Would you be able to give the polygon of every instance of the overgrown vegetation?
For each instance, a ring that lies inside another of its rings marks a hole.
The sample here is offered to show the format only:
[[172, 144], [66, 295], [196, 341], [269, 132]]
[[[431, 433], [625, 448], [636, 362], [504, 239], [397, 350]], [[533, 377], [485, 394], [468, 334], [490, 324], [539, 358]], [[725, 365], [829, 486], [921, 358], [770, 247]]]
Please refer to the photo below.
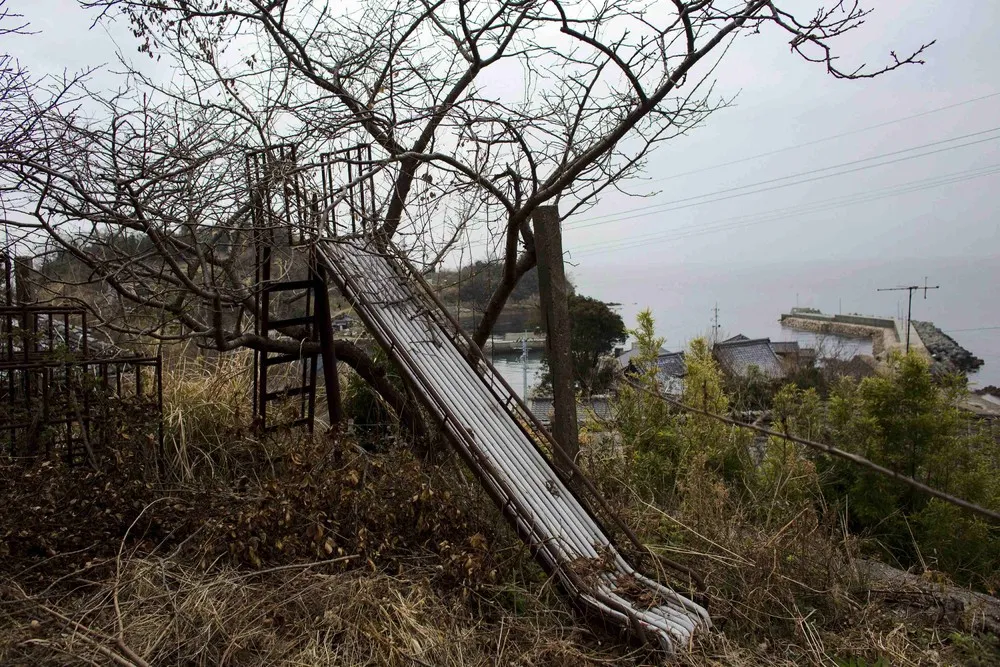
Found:
[[[843, 461], [816, 454], [779, 438], [766, 439], [703, 415], [679, 412], [645, 392], [625, 385], [619, 393], [611, 426], [620, 436], [630, 464], [629, 480], [648, 497], [669, 506], [683, 501], [683, 480], [691, 474], [707, 474], [752, 506], [779, 518], [807, 508], [844, 523], [843, 529], [864, 538], [865, 550], [901, 567], [941, 571], [955, 581], [992, 592], [1000, 587], [1000, 527], [875, 473]], [[751, 403], [772, 408], [766, 415], [779, 431], [835, 445], [957, 497], [994, 509], [1000, 507], [1000, 444], [982, 424], [956, 406], [965, 384], [958, 378], [933, 379], [928, 363], [915, 354], [893, 357], [882, 374], [858, 380], [845, 376], [835, 383], [825, 400], [817, 391], [790, 384], [766, 394], [766, 383], [734, 382], [723, 377], [705, 340], [695, 339], [688, 350], [683, 403], [720, 416], [742, 411]], [[663, 341], [655, 337], [652, 317], [647, 310], [639, 315], [635, 336], [639, 349], [637, 382], [646, 390], [659, 390], [654, 358]], [[753, 384], [758, 395], [751, 399], [728, 393]]]
[[[680, 412], [642, 390], [626, 385], [619, 391], [611, 422], [595, 428], [612, 428], [620, 437], [621, 455], [597, 457], [597, 472], [618, 471], [618, 506], [640, 514], [645, 536], [660, 541], [671, 556], [698, 554], [691, 562], [707, 570], [721, 608], [713, 613], [731, 623], [735, 636], [792, 642], [796, 650], [805, 649], [796, 660], [816, 664], [936, 664], [943, 654], [928, 650], [920, 657], [898, 645], [889, 651], [883, 632], [899, 627], [896, 612], [857, 598], [858, 592], [877, 590], [886, 597], [928, 594], [897, 591], [865, 576], [871, 569], [866, 558], [881, 558], [898, 567], [915, 569], [925, 581], [954, 582], [994, 594], [1000, 569], [1000, 528], [946, 503], [915, 494], [907, 487], [839, 460], [832, 460], [780, 438], [764, 438], [700, 414]], [[766, 397], [776, 429], [850, 450], [940, 489], [994, 509], [1000, 507], [996, 476], [1000, 446], [987, 431], [955, 406], [962, 384], [954, 379], [937, 384], [926, 363], [915, 355], [894, 358], [883, 374], [860, 380], [841, 378], [825, 401], [815, 390], [788, 385]], [[725, 381], [705, 340], [697, 339], [689, 347], [683, 403], [714, 414], [727, 415], [740, 406], [727, 392], [738, 385]], [[631, 379], [645, 390], [660, 389], [654, 361], [664, 339], [656, 338], [649, 310], [640, 314], [635, 331], [638, 375]], [[1000, 659], [994, 634], [972, 639], [961, 633], [954, 635], [956, 664], [983, 664]], [[931, 602], [933, 613], [947, 614], [948, 602]], [[968, 639], [978, 648], [968, 654], [956, 648]], [[920, 632], [907, 625], [910, 640], [920, 644]], [[605, 483], [604, 490], [614, 494], [615, 486]]]
[[[456, 457], [426, 461], [413, 455], [401, 434], [383, 421], [382, 446], [366, 452], [354, 437], [254, 436], [247, 407], [247, 356], [179, 362], [165, 375], [167, 479], [142, 464], [134, 443], [124, 442], [102, 470], [70, 469], [45, 461], [1, 467], [0, 501], [9, 511], [0, 533], [0, 664], [55, 664], [81, 662], [147, 664], [635, 665], [661, 661], [663, 657], [627, 647], [577, 619]], [[700, 415], [681, 415], [647, 394], [625, 386], [616, 403], [613, 438], [592, 436], [583, 463], [612, 503], [652, 549], [699, 570], [706, 578], [715, 631], [672, 660], [681, 665], [988, 665], [1000, 659], [995, 625], [977, 609], [922, 604], [925, 593], [875, 580], [865, 555], [909, 556], [903, 538], [895, 548], [887, 531], [908, 524], [927, 566], [982, 586], [987, 578], [970, 576], [987, 561], [971, 559], [963, 534], [982, 525], [966, 517], [946, 515], [952, 538], [930, 529], [937, 503], [915, 503], [896, 525], [906, 494], [888, 487], [873, 490], [860, 478], [781, 440], [762, 442], [741, 429]], [[951, 388], [927, 384], [920, 363], [901, 358], [888, 375], [842, 385], [827, 403], [816, 392], [787, 387], [773, 398], [777, 426], [813, 439], [855, 437], [856, 450], [901, 466], [910, 452], [924, 453], [915, 470], [919, 477], [959, 492], [995, 490], [985, 473], [968, 476], [943, 461], [975, 462], [985, 472], [996, 451], [949, 404]], [[688, 351], [684, 402], [715, 413], [733, 407], [706, 342], [697, 340]], [[647, 312], [636, 327], [640, 386], [656, 387], [655, 356], [661, 344]], [[889, 436], [923, 425], [927, 436], [893, 450]], [[867, 491], [871, 516], [863, 511], [859, 493]]]
[[[778, 398], [778, 415], [791, 432], [821, 434], [827, 441], [941, 490], [989, 508], [1000, 508], [1000, 444], [975, 419], [955, 406], [964, 384], [955, 376], [935, 382], [927, 362], [914, 354], [892, 358], [885, 373], [856, 382], [845, 378], [835, 386], [826, 405], [818, 400], [814, 392], [785, 388]], [[941, 570], [960, 581], [994, 591], [1000, 588], [1000, 529], [949, 504], [933, 499], [844, 462], [819, 460], [827, 502], [847, 515], [850, 528], [876, 539], [881, 552], [905, 567], [919, 565], [921, 569]]]
[[[631, 379], [639, 386], [620, 385], [613, 407], [612, 429], [619, 435], [629, 461], [630, 480], [637, 490], [667, 505], [673, 504], [681, 480], [695, 467], [702, 467], [730, 480], [736, 479], [742, 470], [749, 468], [750, 439], [746, 432], [734, 429], [700, 414], [681, 415], [656, 396], [662, 389], [656, 362], [658, 353], [665, 341], [655, 335], [655, 323], [649, 310], [644, 310], [637, 316], [637, 327], [631, 331], [638, 352], [631, 360], [637, 374]], [[689, 405], [717, 414], [727, 414], [730, 400], [723, 387], [723, 378], [706, 341], [697, 338], [691, 344], [686, 356], [687, 371], [682, 399]]]

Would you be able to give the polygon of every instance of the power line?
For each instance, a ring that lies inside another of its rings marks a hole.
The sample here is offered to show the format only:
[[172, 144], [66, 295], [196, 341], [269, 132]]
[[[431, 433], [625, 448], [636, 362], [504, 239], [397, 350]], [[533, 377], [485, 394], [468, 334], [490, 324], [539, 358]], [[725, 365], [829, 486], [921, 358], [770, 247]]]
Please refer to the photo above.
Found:
[[[908, 156], [833, 173], [738, 194], [730, 194], [764, 185], [771, 185], [785, 181], [818, 174], [919, 150], [1000, 131], [1000, 125], [989, 129], [915, 146], [899, 150], [788, 175], [674, 200], [623, 210], [616, 213], [589, 217], [567, 222], [564, 227], [572, 229], [580, 229], [618, 221], [623, 221], [656, 213], [676, 210], [693, 205], [698, 205], [730, 199], [816, 181], [826, 178], [847, 174], [938, 154], [1000, 139], [999, 135]], [[673, 206], [676, 204], [688, 204], [684, 206]], [[730, 195], [718, 198], [717, 195]], [[712, 198], [708, 201], [696, 201]]]
[[725, 218], [707, 223], [697, 223], [637, 237], [628, 238], [616, 243], [598, 242], [577, 246], [574, 250], [574, 257], [580, 257], [668, 241], [741, 228], [859, 204], [963, 182], [1000, 173], [1000, 163], [973, 170], [967, 170], [929, 179], [919, 179], [896, 186], [818, 201], [806, 206], [794, 206], [753, 214]]
[[990, 94], [947, 105], [915, 114], [836, 134], [799, 144], [760, 153], [730, 161], [650, 180], [643, 182], [661, 182], [730, 166], [778, 154], [812, 146], [829, 141], [904, 122], [1000, 96], [1000, 92], [995, 92]]
[[[732, 194], [722, 197], [700, 201], [691, 201], [717, 194], [743, 189], [763, 184], [818, 172], [842, 166], [838, 165], [802, 173], [738, 187], [674, 201], [653, 205], [658, 210], [605, 220], [599, 220], [595, 218], [589, 218], [585, 220], [597, 220], [597, 221], [582, 225], [570, 223], [564, 225], [567, 232], [571, 232], [594, 227], [621, 222], [654, 214], [676, 211], [750, 195], [762, 193], [817, 181], [836, 176], [843, 175], [881, 166], [893, 164], [907, 160], [936, 154], [947, 151], [1000, 139], [1000, 135], [991, 137], [931, 151], [880, 163], [810, 178], [786, 184], [776, 185], [747, 192]], [[852, 164], [889, 156], [929, 146], [945, 143], [967, 137], [1000, 130], [1000, 126], [990, 130], [986, 130], [961, 137], [931, 143], [903, 150], [863, 159], [843, 164]], [[480, 241], [469, 245], [476, 248], [488, 247], [490, 241]], [[638, 209], [629, 209], [624, 212], [640, 210], [648, 207], [642, 207]], [[678, 202], [690, 202], [675, 206], [670, 205]], [[792, 207], [786, 210], [801, 210], [796, 207]], [[924, 181], [914, 181], [905, 185], [918, 183]], [[941, 178], [948, 178], [957, 174], [952, 174]], [[971, 173], [974, 169], [967, 172], [956, 172], [960, 173]], [[934, 179], [923, 179], [928, 182]], [[602, 243], [601, 247], [608, 247]], [[667, 207], [660, 209], [661, 205]], [[733, 219], [741, 219], [745, 216]], [[986, 173], [978, 175], [989, 175]]]
[[1000, 173], [1000, 163], [985, 168], [963, 171], [932, 179], [920, 179], [897, 186], [819, 201], [807, 206], [795, 206], [752, 214], [721, 219], [705, 224], [698, 223], [642, 236], [625, 239], [623, 243], [611, 244], [600, 242], [585, 245], [582, 249], [598, 248], [605, 251], [637, 246], [653, 241], [659, 242], [746, 227], [755, 225], [862, 203], [867, 203], [893, 196], [918, 192], [945, 185], [953, 184]]
[[[821, 178], [837, 176], [926, 156], [996, 140], [998, 136], [904, 158], [810, 179], [716, 199], [706, 199], [717, 195], [808, 175], [901, 154], [989, 133], [1000, 129], [996, 127], [991, 129], [916, 146], [870, 157], [755, 183], [703, 194], [698, 196], [629, 209], [615, 213], [568, 221], [564, 225], [567, 231], [628, 220], [654, 213], [661, 213], [773, 190], [816, 181]], [[750, 156], [729, 162], [654, 180], [667, 180], [681, 176], [749, 161], [757, 158], [801, 148], [937, 113], [1000, 96], [1000, 91], [888, 121], [845, 132], [804, 143]], [[617, 217], [621, 214], [670, 206], [699, 199], [706, 200], [675, 207], [652, 211], [646, 214]], [[583, 223], [600, 220], [605, 218], [613, 218], [603, 223], [580, 225]], [[470, 244], [475, 247], [489, 246], [488, 240]]]
[[948, 333], [974, 332], [977, 331], [1000, 330], [1000, 326], [989, 326], [985, 327], [968, 328], [958, 329], [949, 329], [944, 332]]

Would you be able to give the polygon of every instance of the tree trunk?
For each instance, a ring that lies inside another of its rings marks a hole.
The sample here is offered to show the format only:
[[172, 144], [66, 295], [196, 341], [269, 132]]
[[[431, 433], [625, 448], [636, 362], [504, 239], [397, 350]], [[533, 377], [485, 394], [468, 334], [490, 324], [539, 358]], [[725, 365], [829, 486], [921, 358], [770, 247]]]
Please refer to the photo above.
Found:
[[[559, 216], [556, 206], [543, 206], [536, 209], [533, 219], [538, 269], [539, 289], [546, 335], [546, 346], [553, 390], [554, 414], [551, 433], [563, 450], [561, 454], [575, 461], [579, 451], [577, 413], [573, 377], [570, 324], [568, 305], [568, 289], [565, 277]], [[557, 451], [557, 462], [561, 464], [567, 474], [571, 474], [571, 469]]]
[[870, 594], [879, 595], [888, 601], [899, 604], [917, 611], [931, 613], [937, 621], [943, 620], [953, 625], [974, 632], [1000, 634], [1000, 599], [983, 593], [979, 593], [925, 577], [909, 573], [876, 561], [860, 559], [854, 562], [862, 587]]

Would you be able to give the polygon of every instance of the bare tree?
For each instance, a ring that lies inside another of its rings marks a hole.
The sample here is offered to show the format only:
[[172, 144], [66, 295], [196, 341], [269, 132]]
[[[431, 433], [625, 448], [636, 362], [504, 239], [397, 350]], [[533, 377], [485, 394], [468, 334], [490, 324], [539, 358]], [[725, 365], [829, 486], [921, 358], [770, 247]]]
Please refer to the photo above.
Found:
[[[0, 128], [0, 150], [7, 154], [31, 133], [31, 124], [39, 116], [32, 107], [32, 88], [28, 74], [24, 68], [10, 53], [0, 51], [0, 118], [5, 119]], [[6, 0], [0, 0], [0, 36], [9, 39], [13, 36], [25, 34], [27, 26], [23, 21], [21, 16], [13, 13], [8, 9]], [[9, 191], [14, 184], [4, 181], [0, 186], [0, 192]], [[6, 207], [6, 199], [0, 199], [0, 206]], [[5, 216], [6, 210], [0, 209], [0, 214]]]
[[[104, 301], [88, 299], [110, 327], [162, 339], [194, 338], [202, 345], [220, 350], [291, 345], [254, 336], [244, 325], [254, 303], [249, 264], [249, 200], [242, 170], [244, 149], [293, 142], [306, 165], [322, 153], [363, 143], [373, 146], [373, 158], [363, 167], [376, 180], [377, 235], [433, 266], [466, 234], [483, 237], [504, 270], [473, 337], [484, 343], [515, 286], [536, 261], [529, 219], [539, 205], [558, 205], [563, 220], [591, 206], [609, 187], [625, 192], [655, 147], [697, 126], [727, 101], [712, 92], [712, 74], [735, 37], [751, 31], [788, 39], [793, 51], [839, 78], [873, 77], [919, 60], [928, 43], [878, 69], [841, 69], [832, 48], [837, 38], [860, 27], [869, 11], [849, 1], [803, 16], [776, 0], [555, 0], [358, 2], [340, 7], [304, 0], [88, 0], [80, 4], [101, 11], [103, 20], [128, 20], [143, 52], [176, 68], [169, 84], [131, 69], [116, 95], [89, 93], [85, 82], [49, 82], [32, 92], [31, 132], [0, 155], [0, 190], [10, 226], [46, 238], [47, 250], [86, 268], [75, 280], [101, 285]], [[362, 352], [343, 343], [337, 353], [377, 383], [378, 372]]]

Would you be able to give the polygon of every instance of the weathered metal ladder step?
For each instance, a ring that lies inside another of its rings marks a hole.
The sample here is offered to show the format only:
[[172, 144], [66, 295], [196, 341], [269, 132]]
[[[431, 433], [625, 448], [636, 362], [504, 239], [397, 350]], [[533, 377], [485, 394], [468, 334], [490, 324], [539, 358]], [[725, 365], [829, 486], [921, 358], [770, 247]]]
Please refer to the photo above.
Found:
[[518, 402], [511, 389], [482, 357], [470, 364], [470, 349], [448, 323], [448, 316], [399, 260], [361, 239], [320, 240], [317, 256], [376, 340], [405, 375], [419, 397], [543, 567], [557, 579], [576, 607], [583, 613], [645, 641], [652, 641], [669, 651], [687, 645], [696, 632], [711, 627], [708, 613], [703, 607], [638, 572], [620, 553], [610, 536], [573, 488], [565, 481], [543, 450], [552, 445], [529, 427], [514, 407]]
[[[254, 353], [254, 414], [257, 425], [264, 433], [297, 426], [306, 426], [311, 432], [314, 422], [318, 358], [316, 353], [294, 354], [269, 352], [261, 350]], [[257, 323], [258, 333], [265, 338], [287, 327], [300, 327], [305, 329], [305, 338], [312, 341], [316, 336], [315, 292], [326, 287], [315, 280], [299, 280], [265, 284], [260, 292], [259, 299], [261, 316]], [[272, 307], [271, 300], [272, 294], [302, 290], [305, 301], [305, 314], [288, 317], [271, 317]], [[269, 416], [269, 405], [285, 403], [291, 399], [297, 399], [292, 418], [284, 422], [277, 422]], [[295, 384], [290, 384], [286, 376], [280, 387], [272, 388], [271, 368], [286, 366], [296, 375]]]

